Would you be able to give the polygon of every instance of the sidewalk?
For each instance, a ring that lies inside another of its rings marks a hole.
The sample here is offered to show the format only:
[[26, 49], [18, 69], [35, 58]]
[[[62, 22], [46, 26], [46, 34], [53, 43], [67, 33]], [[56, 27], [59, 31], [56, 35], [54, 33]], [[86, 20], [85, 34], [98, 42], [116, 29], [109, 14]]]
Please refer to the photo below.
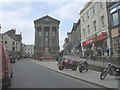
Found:
[[[90, 60], [88, 59], [87, 61], [89, 65], [98, 66], [103, 67], [107, 67], [108, 63], [108, 60], [105, 60], [107, 61], [100, 59], [102, 60]], [[84, 61], [86, 59], [82, 58], [78, 57], [79, 56], [64, 56], [64, 57], [75, 60], [76, 61]], [[117, 66], [120, 66], [119, 63], [116, 63]]]
[[54, 71], [67, 75], [81, 80], [86, 81], [91, 83], [96, 84], [100, 86], [102, 86], [108, 88], [118, 88], [118, 84], [119, 84], [120, 84], [120, 80], [119, 83], [118, 83], [118, 79], [117, 81], [114, 76], [111, 76], [107, 75], [107, 76], [104, 80], [100, 80], [99, 76], [100, 74], [100, 72], [98, 72], [90, 70], [88, 72], [84, 72], [80, 73], [77, 69], [77, 71], [73, 71], [69, 69], [67, 69], [69, 70], [65, 69], [62, 71], [59, 70], [57, 66], [57, 62], [55, 61], [43, 61], [33, 60], [31, 61], [39, 65]]

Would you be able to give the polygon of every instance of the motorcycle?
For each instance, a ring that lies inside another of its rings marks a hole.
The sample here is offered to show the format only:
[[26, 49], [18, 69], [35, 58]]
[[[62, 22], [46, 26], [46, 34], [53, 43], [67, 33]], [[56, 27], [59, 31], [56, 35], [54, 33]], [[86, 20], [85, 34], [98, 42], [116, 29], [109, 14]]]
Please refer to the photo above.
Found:
[[108, 74], [112, 76], [115, 76], [117, 80], [117, 77], [120, 77], [120, 67], [119, 69], [116, 65], [109, 62], [107, 68], [106, 68], [101, 72], [100, 77], [101, 80], [105, 79], [105, 78], [107, 75]]
[[71, 70], [75, 71], [77, 70], [77, 66], [75, 62], [70, 60], [71, 59], [62, 59], [61, 62], [60, 61], [57, 65], [59, 70], [63, 70], [64, 68], [67, 69], [73, 69]]
[[79, 71], [80, 73], [84, 70], [88, 71], [88, 63], [86, 59], [85, 61], [81, 62], [83, 63], [80, 63], [79, 67]]

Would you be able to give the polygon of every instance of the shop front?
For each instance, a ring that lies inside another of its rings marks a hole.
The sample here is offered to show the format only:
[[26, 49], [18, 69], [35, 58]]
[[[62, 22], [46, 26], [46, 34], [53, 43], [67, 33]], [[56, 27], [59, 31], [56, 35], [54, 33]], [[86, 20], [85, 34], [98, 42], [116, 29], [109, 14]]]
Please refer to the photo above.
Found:
[[120, 27], [117, 27], [111, 30], [112, 38], [112, 43], [113, 51], [113, 55], [118, 56], [120, 55]]
[[102, 51], [102, 54], [103, 56], [106, 51], [107, 43], [107, 32], [101, 32], [101, 33], [97, 35], [98, 34], [95, 35], [91, 38], [83, 42], [82, 43], [82, 44], [84, 55], [89, 55], [91, 52], [91, 48], [94, 46], [96, 49], [97, 52], [97, 48], [100, 47], [101, 47]]

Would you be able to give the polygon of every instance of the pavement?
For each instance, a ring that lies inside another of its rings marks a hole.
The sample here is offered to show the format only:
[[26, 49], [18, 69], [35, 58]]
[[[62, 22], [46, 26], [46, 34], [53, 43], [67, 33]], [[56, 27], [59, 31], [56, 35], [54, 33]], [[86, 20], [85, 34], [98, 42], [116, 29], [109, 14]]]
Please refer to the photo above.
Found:
[[120, 87], [117, 86], [120, 86], [120, 80], [115, 79], [115, 77], [113, 76], [107, 75], [107, 76], [104, 80], [100, 80], [99, 75], [100, 77], [100, 72], [94, 71], [93, 70], [85, 71], [81, 73], [78, 71], [78, 69], [75, 71], [74, 71], [70, 69], [66, 69], [62, 70], [62, 71], [58, 69], [57, 64], [59, 62], [55, 61], [43, 61], [35, 60], [31, 60], [32, 62], [37, 64], [41, 66], [54, 71], [60, 73], [70, 76], [74, 78], [82, 80], [96, 85], [107, 88], [112, 88], [116, 89], [116, 88], [120, 90]]

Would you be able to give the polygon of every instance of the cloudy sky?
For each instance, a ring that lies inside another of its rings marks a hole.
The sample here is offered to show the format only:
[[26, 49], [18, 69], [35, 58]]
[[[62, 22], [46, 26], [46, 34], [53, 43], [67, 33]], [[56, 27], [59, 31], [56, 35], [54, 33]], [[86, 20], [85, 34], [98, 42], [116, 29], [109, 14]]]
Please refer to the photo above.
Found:
[[85, 2], [86, 4], [85, 0], [43, 0], [23, 0], [0, 0], [0, 23], [2, 26], [2, 33], [3, 33], [11, 29], [16, 29], [16, 33], [22, 33], [23, 40], [22, 41], [23, 43], [28, 44], [34, 44], [34, 25], [33, 21], [46, 15], [46, 14], [61, 21], [60, 24], [60, 29], [59, 27], [60, 33], [60, 44], [61, 50], [64, 42], [64, 38], [67, 36], [67, 32], [70, 32], [72, 28], [73, 24], [73, 23], [77, 22], [80, 16], [79, 15], [80, 11], [84, 6]]

